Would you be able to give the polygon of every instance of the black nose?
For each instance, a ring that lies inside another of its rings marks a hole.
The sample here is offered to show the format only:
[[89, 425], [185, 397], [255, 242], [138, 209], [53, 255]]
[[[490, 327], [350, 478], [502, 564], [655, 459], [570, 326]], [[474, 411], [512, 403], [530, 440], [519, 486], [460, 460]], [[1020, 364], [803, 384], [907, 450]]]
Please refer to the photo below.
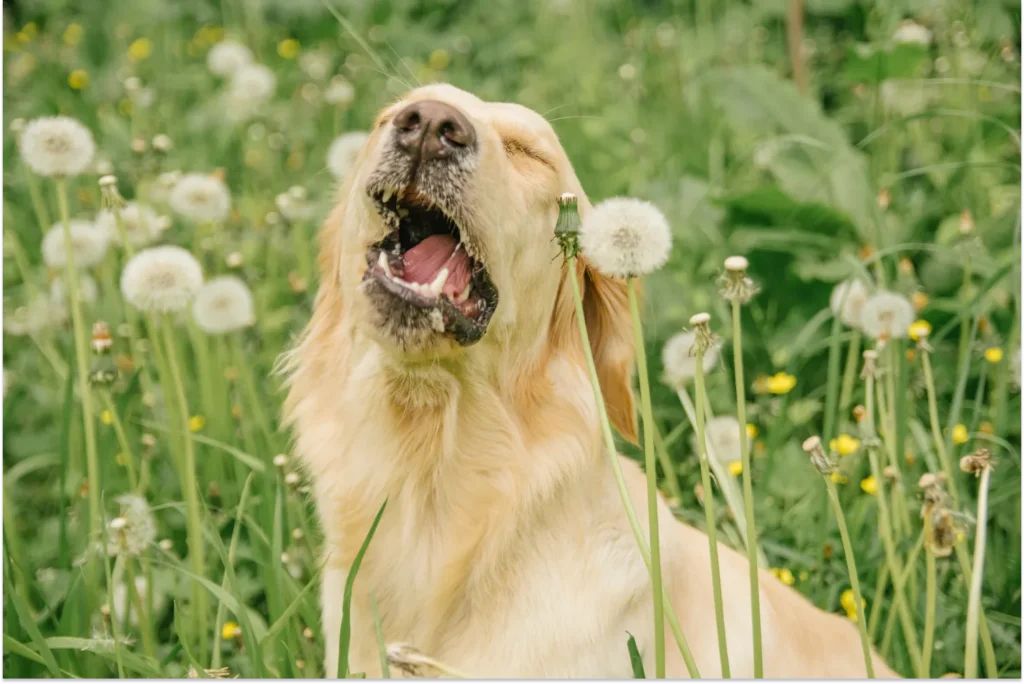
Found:
[[410, 104], [396, 115], [393, 121], [398, 145], [410, 155], [419, 155], [421, 161], [448, 158], [461, 149], [472, 146], [476, 142], [475, 130], [467, 118], [456, 107], [434, 100], [424, 100]]

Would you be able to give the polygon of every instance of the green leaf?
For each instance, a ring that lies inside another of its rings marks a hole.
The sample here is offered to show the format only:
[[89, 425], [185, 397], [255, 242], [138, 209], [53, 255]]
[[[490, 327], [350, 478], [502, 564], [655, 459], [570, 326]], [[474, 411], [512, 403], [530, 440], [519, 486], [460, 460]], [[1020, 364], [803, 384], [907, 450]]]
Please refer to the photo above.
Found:
[[726, 208], [729, 223], [758, 224], [769, 226], [794, 226], [814, 233], [819, 239], [826, 235], [840, 235], [852, 238], [856, 233], [856, 227], [846, 214], [822, 203], [798, 201], [775, 186], [762, 186], [749, 191], [731, 194], [720, 199], [719, 203]]
[[646, 676], [642, 660], [634, 636], [627, 632], [628, 636], [627, 645], [632, 670], [634, 679], [646, 679]]
[[[255, 457], [235, 447], [215, 439], [189, 432], [188, 437], [196, 442], [210, 446], [223, 451], [234, 457], [255, 472], [262, 473], [266, 470], [265, 464]], [[180, 436], [182, 433], [165, 425], [144, 420], [138, 422], [144, 427]]]
[[351, 603], [354, 581], [366, 551], [379, 523], [387, 504], [387, 499], [385, 499], [375, 517], [365, 538], [352, 563], [347, 576], [344, 591], [342, 620], [338, 638], [339, 642], [339, 657], [337, 667], [337, 678], [347, 678], [349, 674], [348, 660], [351, 638]]
[[13, 604], [22, 628], [28, 633], [47, 669], [53, 677], [61, 677], [60, 669], [50, 648], [32, 616], [31, 609], [24, 598], [15, 590], [11, 582], [10, 559], [5, 555], [5, 569], [4, 576], [5, 598], [9, 599]]
[[846, 83], [861, 83], [874, 85], [889, 79], [909, 79], [921, 76], [920, 71], [928, 57], [928, 49], [924, 46], [913, 43], [902, 43], [886, 48], [879, 48], [864, 43], [848, 46], [846, 58], [841, 74]]
[[321, 567], [299, 593], [291, 603], [270, 626], [260, 642], [261, 649], [267, 649], [272, 641], [287, 625], [288, 620], [297, 612], [300, 607], [302, 602], [309, 593], [317, 584], [323, 568]]

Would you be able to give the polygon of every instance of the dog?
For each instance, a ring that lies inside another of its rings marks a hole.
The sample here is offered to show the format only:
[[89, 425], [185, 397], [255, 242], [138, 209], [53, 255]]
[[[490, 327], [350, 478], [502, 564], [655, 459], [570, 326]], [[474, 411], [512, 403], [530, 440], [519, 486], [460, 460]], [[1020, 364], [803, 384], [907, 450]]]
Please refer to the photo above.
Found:
[[[647, 673], [654, 673], [653, 608], [650, 577], [632, 534], [600, 437], [599, 414], [586, 367], [567, 268], [552, 237], [561, 193], [574, 193], [584, 219], [591, 207], [554, 130], [542, 116], [520, 105], [485, 101], [445, 83], [419, 87], [380, 112], [321, 232], [319, 262], [321, 281], [311, 320], [285, 361], [289, 390], [284, 413], [309, 476], [325, 538], [321, 599], [327, 675], [337, 673], [345, 577], [383, 502], [388, 501], [353, 586], [350, 671], [382, 676], [375, 615], [386, 643], [403, 642], [461, 672], [490, 677], [630, 677], [627, 635], [635, 636]], [[865, 677], [865, 667], [856, 626], [846, 618], [825, 612], [763, 570], [760, 577], [764, 670], [766, 677]], [[586, 324], [608, 415], [623, 437], [635, 442], [638, 430], [632, 385], [634, 350], [626, 283], [597, 273], [581, 258], [576, 274], [582, 286]], [[664, 582], [701, 676], [720, 677], [707, 537], [675, 519], [663, 499], [659, 504]], [[728, 648], [733, 677], [753, 677], [748, 568], [745, 556], [719, 545]], [[647, 528], [646, 480], [635, 462], [621, 458], [627, 486], [642, 527]], [[667, 631], [667, 673], [674, 678], [688, 676], [683, 659]], [[877, 655], [873, 656], [877, 676], [895, 676]]]

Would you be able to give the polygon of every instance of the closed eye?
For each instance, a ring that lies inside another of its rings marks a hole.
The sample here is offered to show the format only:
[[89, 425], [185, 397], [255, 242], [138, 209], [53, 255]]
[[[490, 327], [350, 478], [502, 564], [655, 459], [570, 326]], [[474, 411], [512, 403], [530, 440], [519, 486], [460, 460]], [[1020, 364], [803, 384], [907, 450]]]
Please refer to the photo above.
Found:
[[554, 169], [553, 163], [544, 155], [518, 139], [509, 137], [504, 137], [502, 141], [505, 152], [510, 157], [522, 156], [541, 163], [550, 168]]

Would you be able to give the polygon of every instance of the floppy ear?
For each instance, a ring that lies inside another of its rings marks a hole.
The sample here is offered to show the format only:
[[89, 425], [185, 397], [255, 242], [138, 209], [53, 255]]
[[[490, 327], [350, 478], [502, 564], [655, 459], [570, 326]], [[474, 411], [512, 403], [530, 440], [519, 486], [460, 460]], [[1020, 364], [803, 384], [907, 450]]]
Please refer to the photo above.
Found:
[[633, 392], [631, 383], [635, 349], [628, 299], [627, 282], [621, 279], [609, 278], [583, 262], [583, 302], [586, 324], [597, 371], [610, 421], [626, 439], [635, 444], [638, 442], [638, 427]]

